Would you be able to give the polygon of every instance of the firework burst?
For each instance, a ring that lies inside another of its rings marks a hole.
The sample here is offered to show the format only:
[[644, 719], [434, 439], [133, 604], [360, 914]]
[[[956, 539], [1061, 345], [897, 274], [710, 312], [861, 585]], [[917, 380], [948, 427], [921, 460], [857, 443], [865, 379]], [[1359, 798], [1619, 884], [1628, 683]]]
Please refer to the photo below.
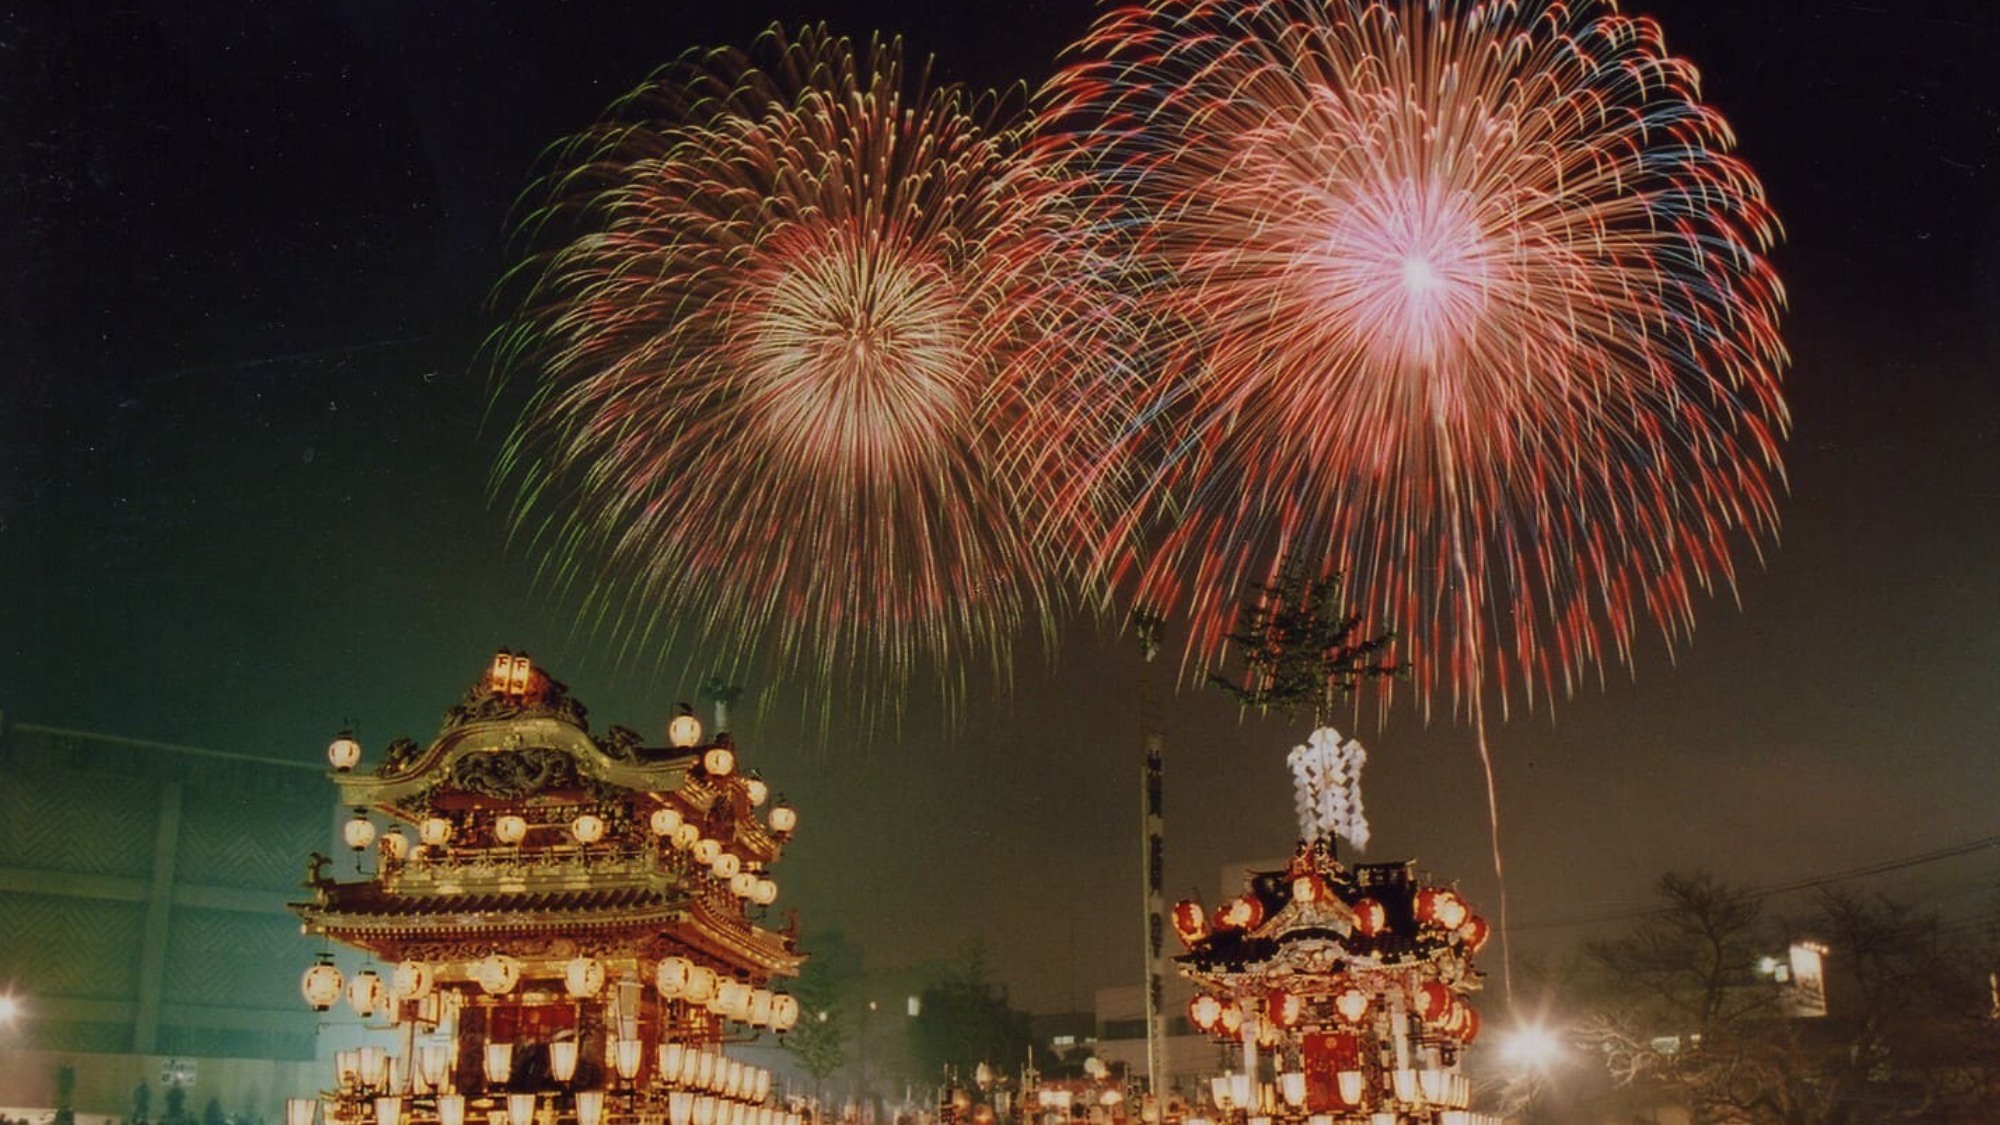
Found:
[[819, 29], [791, 38], [774, 29], [749, 53], [726, 51], [682, 58], [614, 107], [606, 122], [560, 149], [546, 202], [525, 226], [542, 250], [510, 282], [521, 312], [497, 342], [503, 371], [532, 380], [532, 398], [506, 444], [498, 477], [516, 494], [515, 521], [538, 538], [558, 579], [584, 587], [596, 619], [638, 643], [691, 626], [721, 659], [776, 658], [773, 670], [878, 683], [892, 700], [920, 661], [944, 665], [981, 651], [1004, 673], [1017, 630], [1049, 624], [1076, 577], [1069, 551], [1110, 532], [1088, 515], [1087, 469], [1062, 451], [1099, 445], [1113, 418], [1077, 393], [1101, 371], [1113, 315], [1106, 291], [1090, 289], [1068, 183], [1018, 157], [1026, 118], [995, 99], [905, 75], [898, 43], [875, 43], [865, 52]]
[[1651, 621], [1673, 645], [1691, 629], [1694, 592], [1734, 584], [1733, 544], [1774, 537], [1787, 415], [1780, 392], [1782, 287], [1764, 256], [1779, 228], [1722, 118], [1700, 102], [1694, 68], [1666, 52], [1655, 23], [1622, 15], [1609, 3], [1310, 0], [1162, 0], [1108, 12], [1045, 93], [1050, 158], [1084, 168], [1104, 185], [1103, 226], [1128, 232], [1126, 281], [1154, 318], [1155, 384], [1137, 405], [1133, 438], [1170, 451], [1148, 474], [1133, 520], [1165, 516], [1156, 549], [1138, 558], [1106, 551], [1099, 563], [1135, 581], [1140, 598], [1192, 614], [1191, 659], [1208, 666], [1222, 649], [1240, 591], [1274, 577], [1285, 560], [1344, 573], [1351, 605], [1401, 632], [1419, 698], [1479, 714], [1487, 702], [1566, 692], [1611, 660], [1630, 664], [1639, 627]]

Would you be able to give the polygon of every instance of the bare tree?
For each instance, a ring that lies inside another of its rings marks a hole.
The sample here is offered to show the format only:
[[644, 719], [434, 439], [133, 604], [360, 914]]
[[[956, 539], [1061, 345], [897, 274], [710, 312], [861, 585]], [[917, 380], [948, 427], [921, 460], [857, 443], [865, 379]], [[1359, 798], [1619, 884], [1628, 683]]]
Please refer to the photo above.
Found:
[[[1979, 967], [1987, 962], [1953, 946], [1934, 914], [1884, 900], [1825, 891], [1812, 911], [1787, 923], [1766, 917], [1757, 899], [1705, 875], [1668, 874], [1656, 887], [1660, 905], [1619, 937], [1587, 946], [1592, 980], [1577, 1038], [1601, 1060], [1617, 1089], [1613, 1101], [1635, 1121], [1662, 1105], [1679, 1105], [1694, 1122], [1722, 1125], [1853, 1125], [1898, 1121], [1981, 1122], [1991, 1120], [2000, 1044]], [[1798, 1019], [1785, 1008], [1784, 962], [1771, 958], [1796, 938], [1810, 937], [1828, 948], [1828, 1015]]]

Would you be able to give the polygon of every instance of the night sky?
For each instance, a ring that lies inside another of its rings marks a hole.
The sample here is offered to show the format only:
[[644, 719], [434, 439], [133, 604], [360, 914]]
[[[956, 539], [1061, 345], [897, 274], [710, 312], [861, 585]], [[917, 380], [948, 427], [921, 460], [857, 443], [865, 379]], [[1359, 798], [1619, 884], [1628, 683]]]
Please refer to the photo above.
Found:
[[[526, 648], [591, 707], [593, 719], [657, 732], [695, 677], [607, 659], [546, 589], [485, 494], [500, 424], [485, 419], [484, 296], [509, 259], [506, 214], [544, 146], [589, 124], [610, 100], [689, 47], [744, 43], [773, 19], [900, 34], [948, 80], [1038, 83], [1094, 14], [1087, 0], [699, 4], [377, 0], [192, 3], [0, 6], [0, 335], [0, 707], [9, 719], [308, 761], [349, 721], [374, 753], [398, 734], [425, 738], [498, 646]], [[1649, 639], [1636, 669], [1493, 730], [1517, 951], [1558, 948], [1642, 901], [1660, 873], [1704, 867], [1735, 884], [1766, 887], [2000, 835], [2000, 90], [2000, 16], [1982, 0], [1746, 3], [1679, 0], [1627, 6], [1660, 17], [1672, 49], [1695, 60], [1788, 229], [1775, 261], [1790, 290], [1792, 436], [1782, 541], [1736, 592], [1699, 605], [1694, 641], [1673, 656]], [[917, 697], [900, 732], [811, 737], [793, 722], [808, 687], [754, 684], [768, 706], [737, 723], [746, 758], [802, 809], [802, 835], [777, 877], [809, 929], [840, 928], [884, 969], [956, 952], [978, 936], [1018, 1001], [1039, 1011], [1089, 1005], [1092, 988], [1137, 978], [1138, 661], [1130, 642], [1076, 625], [1052, 670], [1028, 656], [1009, 691], [978, 689], [955, 727]], [[1217, 691], [1186, 690], [1168, 700], [1169, 892], [1212, 899], [1224, 863], [1287, 853], [1294, 832], [1284, 754], [1304, 725], [1239, 715]], [[1472, 733], [1404, 702], [1361, 723], [1374, 860], [1410, 856], [1496, 912]], [[1853, 885], [1930, 899], [1951, 918], [1992, 916], [2000, 856], [1984, 850]]]

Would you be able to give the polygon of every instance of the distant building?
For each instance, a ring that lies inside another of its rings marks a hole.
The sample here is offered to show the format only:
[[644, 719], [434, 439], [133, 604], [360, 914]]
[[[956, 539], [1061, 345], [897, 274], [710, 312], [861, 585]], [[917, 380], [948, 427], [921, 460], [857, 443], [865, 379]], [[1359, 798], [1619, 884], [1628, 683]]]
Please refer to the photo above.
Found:
[[280, 1121], [284, 1096], [315, 1088], [315, 1016], [299, 1001], [299, 968], [314, 952], [284, 904], [298, 893], [306, 853], [328, 847], [334, 812], [318, 765], [0, 721], [0, 992], [13, 996], [18, 1013], [0, 1029], [0, 1113], [53, 1109], [58, 1067], [76, 1075], [72, 1106], [81, 1117], [131, 1115], [136, 1086], [148, 1085], [154, 1117], [164, 1109], [169, 1085], [182, 1085], [188, 1111], [198, 1118], [212, 1098], [228, 1116]]

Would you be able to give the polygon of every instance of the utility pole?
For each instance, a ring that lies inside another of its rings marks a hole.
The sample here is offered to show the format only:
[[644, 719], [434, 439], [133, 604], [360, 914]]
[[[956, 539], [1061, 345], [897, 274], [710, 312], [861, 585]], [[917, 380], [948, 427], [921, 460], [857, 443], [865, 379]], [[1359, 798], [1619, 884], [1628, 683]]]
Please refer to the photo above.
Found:
[[1164, 939], [1164, 853], [1163, 752], [1165, 736], [1157, 699], [1153, 662], [1158, 650], [1163, 621], [1159, 616], [1140, 609], [1133, 614], [1133, 624], [1145, 660], [1140, 673], [1140, 728], [1143, 757], [1141, 786], [1144, 965], [1144, 1012], [1146, 1031], [1147, 1091], [1156, 1101], [1170, 1084], [1165, 1057], [1164, 985], [1166, 970]]

